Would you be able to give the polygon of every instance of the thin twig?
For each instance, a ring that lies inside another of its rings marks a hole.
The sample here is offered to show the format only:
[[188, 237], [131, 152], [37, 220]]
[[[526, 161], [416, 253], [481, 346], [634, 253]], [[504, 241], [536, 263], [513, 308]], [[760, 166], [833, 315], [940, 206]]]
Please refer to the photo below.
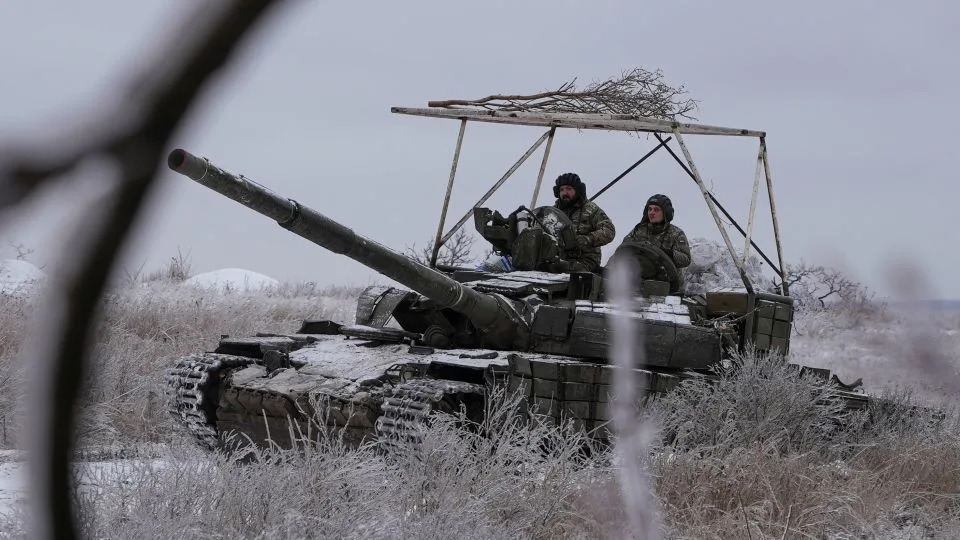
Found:
[[785, 540], [785, 539], [790, 527], [790, 523], [792, 512], [792, 503], [788, 509], [785, 527], [781, 536], [781, 540]]
[[750, 532], [750, 523], [749, 519], [746, 514], [743, 503], [742, 498], [738, 497], [738, 501], [741, 512], [745, 522], [747, 535], [748, 540], [752, 540], [752, 536]]

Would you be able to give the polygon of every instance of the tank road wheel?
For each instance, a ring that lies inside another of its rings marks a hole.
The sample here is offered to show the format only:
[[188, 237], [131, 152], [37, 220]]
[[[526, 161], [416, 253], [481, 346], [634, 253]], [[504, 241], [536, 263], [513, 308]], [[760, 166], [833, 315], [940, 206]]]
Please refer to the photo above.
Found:
[[168, 410], [202, 446], [212, 450], [217, 448], [219, 444], [218, 434], [216, 426], [216, 410], [219, 399], [219, 382], [225, 371], [240, 368], [255, 363], [255, 359], [215, 353], [204, 353], [181, 357], [172, 368], [166, 371]]
[[391, 395], [384, 398], [381, 406], [383, 413], [376, 421], [376, 430], [380, 445], [389, 451], [420, 444], [430, 423], [430, 417], [434, 412], [455, 413], [462, 402], [469, 405], [471, 401], [482, 401], [485, 386], [472, 383], [435, 379], [420, 378], [411, 380], [395, 386]]

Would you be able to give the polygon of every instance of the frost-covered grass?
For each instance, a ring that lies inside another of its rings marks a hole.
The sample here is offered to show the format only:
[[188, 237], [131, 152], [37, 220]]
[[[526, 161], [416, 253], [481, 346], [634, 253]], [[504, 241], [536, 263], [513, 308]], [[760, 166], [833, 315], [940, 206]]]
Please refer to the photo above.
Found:
[[[189, 445], [172, 444], [153, 460], [115, 462], [110, 467], [77, 467], [79, 518], [84, 536], [155, 538], [311, 537], [364, 538], [630, 538], [630, 514], [643, 510], [659, 512], [663, 538], [950, 538], [960, 533], [960, 429], [955, 411], [935, 423], [922, 416], [876, 413], [868, 424], [863, 416], [843, 416], [822, 380], [802, 376], [778, 362], [747, 357], [740, 360], [741, 369], [725, 371], [716, 386], [690, 382], [647, 409], [648, 421], [655, 420], [662, 435], [650, 450], [629, 457], [589, 445], [577, 431], [561, 430], [517, 416], [509, 398], [499, 401], [480, 430], [448, 418], [436, 423], [420, 447], [407, 447], [386, 455], [373, 445], [349, 449], [334, 436], [295, 452], [276, 449], [257, 450], [254, 458], [205, 453]], [[619, 482], [624, 459], [635, 459], [651, 478], [654, 496], [638, 507], [625, 508]], [[15, 513], [0, 520], [0, 528], [15, 535], [23, 530], [22, 515]]]
[[[267, 448], [252, 460], [202, 452], [174, 434], [162, 403], [162, 372], [179, 354], [212, 348], [221, 334], [247, 335], [259, 331], [294, 331], [304, 317], [352, 320], [354, 291], [318, 291], [310, 285], [259, 293], [218, 294], [159, 283], [114, 291], [106, 300], [80, 434], [85, 443], [136, 446], [155, 441], [152, 460], [126, 460], [93, 469], [78, 465], [79, 518], [84, 536], [156, 538], [448, 537], [481, 538], [631, 537], [630, 516], [642, 509], [624, 507], [619, 481], [624, 459], [635, 459], [651, 478], [654, 496], [643, 508], [659, 512], [664, 538], [947, 538], [960, 536], [960, 431], [954, 409], [935, 424], [922, 417], [874, 412], [872, 424], [843, 413], [820, 380], [803, 377], [775, 362], [742, 357], [740, 369], [724, 372], [720, 384], [687, 383], [646, 410], [660, 437], [651, 450], [627, 457], [599, 448], [585, 454], [585, 441], [574, 432], [562, 432], [512, 416], [510, 406], [499, 407], [481, 433], [439, 421], [422, 447], [386, 457], [374, 447], [347, 448], [334, 439], [298, 453]], [[862, 376], [871, 391], [912, 385], [916, 396], [944, 395], [958, 382], [955, 374], [928, 369], [952, 369], [960, 352], [960, 316], [952, 314], [893, 313], [889, 310], [850, 317], [827, 311], [799, 315], [791, 361], [834, 369], [847, 380]], [[12, 427], [24, 384], [15, 360], [32, 308], [29, 301], [0, 298], [0, 411]], [[23, 517], [16, 513], [0, 519], [0, 530], [11, 536], [23, 535]], [[13, 448], [17, 441], [13, 431], [4, 442]]]
[[159, 469], [143, 470], [122, 488], [108, 477], [107, 497], [100, 495], [83, 500], [81, 517], [92, 537], [122, 531], [122, 536], [164, 538], [172, 525], [185, 537], [360, 538], [501, 538], [566, 536], [567, 531], [591, 531], [571, 503], [578, 490], [610, 470], [595, 467], [595, 459], [578, 456], [582, 439], [571, 431], [564, 436], [551, 427], [527, 426], [503, 415], [489, 424], [500, 437], [486, 437], [455, 427], [450, 421], [437, 424], [421, 446], [385, 456], [372, 445], [350, 450], [336, 442], [307, 447], [304, 452], [261, 451], [253, 461], [186, 451]]
[[[286, 285], [262, 291], [221, 293], [168, 282], [157, 281], [112, 290], [102, 303], [103, 318], [98, 330], [86, 391], [82, 435], [88, 444], [152, 442], [168, 439], [170, 434], [163, 393], [163, 373], [178, 356], [193, 352], [214, 350], [221, 335], [247, 336], [260, 332], [295, 332], [306, 318], [328, 318], [343, 322], [352, 321], [357, 291], [345, 288], [319, 289], [311, 284]], [[0, 296], [0, 447], [12, 447], [17, 445], [16, 427], [23, 414], [17, 410], [24, 402], [26, 367], [18, 356], [34, 306], [30, 299]]]
[[[831, 397], [831, 387], [822, 380], [784, 367], [776, 360], [741, 357], [739, 370], [724, 373], [717, 385], [690, 380], [654, 406], [652, 414], [660, 424], [665, 445], [652, 461], [668, 525], [679, 535], [697, 538], [770, 537], [858, 538], [867, 537], [916, 538], [937, 530], [942, 537], [954, 537], [960, 530], [960, 500], [956, 495], [960, 482], [960, 427], [956, 409], [946, 409], [943, 419], [925, 410], [887, 409], [877, 405], [862, 413], [846, 412], [842, 401]], [[897, 403], [912, 403], [901, 395]]]
[[[590, 490], [609, 487], [612, 470], [605, 462], [605, 452], [585, 452], [589, 445], [582, 434], [528, 421], [516, 414], [515, 401], [504, 400], [492, 407], [483, 426], [462, 427], [456, 417], [439, 418], [419, 446], [401, 447], [386, 455], [374, 443], [350, 449], [334, 435], [318, 443], [307, 443], [299, 452], [265, 448], [242, 456], [206, 453], [190, 445], [170, 444], [166, 453], [152, 460], [118, 461], [106, 467], [77, 465], [78, 518], [84, 537], [161, 538], [401, 538], [549, 538], [576, 535], [601, 536], [598, 522], [579, 511], [579, 503]], [[0, 518], [0, 529], [16, 535], [24, 531], [22, 510]]]

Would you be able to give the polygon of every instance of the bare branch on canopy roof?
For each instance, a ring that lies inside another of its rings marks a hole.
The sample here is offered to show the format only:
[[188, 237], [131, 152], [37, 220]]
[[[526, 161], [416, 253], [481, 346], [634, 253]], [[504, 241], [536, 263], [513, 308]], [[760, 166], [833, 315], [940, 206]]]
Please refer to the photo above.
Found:
[[582, 113], [606, 113], [635, 115], [650, 118], [670, 119], [685, 118], [695, 120], [691, 113], [697, 109], [697, 101], [685, 97], [686, 91], [685, 86], [674, 87], [664, 82], [661, 70], [651, 71], [641, 68], [634, 68], [609, 79], [591, 84], [582, 89], [576, 88], [576, 78], [564, 83], [556, 89], [528, 95], [518, 95], [496, 94], [473, 100], [444, 100], [428, 102], [428, 106], [454, 109], [469, 108], [504, 111]]

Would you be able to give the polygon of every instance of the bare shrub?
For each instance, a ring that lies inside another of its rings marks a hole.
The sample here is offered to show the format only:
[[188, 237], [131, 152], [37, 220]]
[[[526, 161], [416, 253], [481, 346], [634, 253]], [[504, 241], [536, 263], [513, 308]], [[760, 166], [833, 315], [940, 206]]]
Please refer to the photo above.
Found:
[[[145, 282], [165, 281], [176, 282], [181, 282], [187, 280], [192, 275], [192, 265], [189, 250], [185, 255], [179, 247], [176, 256], [172, 256], [165, 266], [150, 273], [144, 279]], [[135, 275], [139, 275], [139, 270]]]
[[844, 316], [846, 324], [857, 325], [868, 319], [874, 319], [884, 314], [885, 304], [875, 300], [874, 293], [861, 283], [849, 277], [839, 270], [821, 265], [811, 265], [801, 260], [800, 264], [787, 264], [787, 284], [796, 306], [799, 310], [810, 311], [821, 311], [828, 310], [840, 313]]
[[746, 448], [761, 448], [779, 454], [810, 451], [827, 444], [837, 428], [837, 423], [844, 410], [844, 404], [834, 393], [835, 388], [827, 381], [787, 365], [783, 357], [775, 355], [756, 355], [748, 353], [734, 355], [731, 365], [714, 370], [718, 378], [715, 382], [704, 378], [683, 381], [675, 391], [656, 401], [653, 410], [669, 443], [668, 449], [685, 451], [696, 448], [697, 454], [722, 458]]
[[27, 261], [29, 256], [31, 256], [35, 251], [34, 249], [27, 246], [23, 242], [18, 242], [10, 241], [9, 244], [16, 252], [16, 260]]
[[[844, 317], [834, 322], [851, 327], [887, 316], [885, 303], [876, 300], [873, 292], [863, 284], [849, 277], [839, 270], [821, 265], [813, 265], [802, 261], [797, 264], [787, 264], [787, 285], [795, 307], [800, 312], [838, 312]], [[724, 245], [714, 240], [702, 238], [691, 238], [690, 243], [692, 262], [683, 270], [685, 294], [695, 295], [719, 288], [743, 286], [737, 265]], [[745, 272], [753, 284], [765, 290], [779, 294], [782, 289], [778, 277], [771, 280], [764, 277], [762, 260], [754, 252], [743, 261]], [[742, 258], [741, 250], [737, 250], [738, 259]]]
[[[462, 227], [445, 243], [441, 247], [438, 253], [437, 263], [441, 265], [454, 266], [459, 266], [471, 263], [473, 259], [472, 250], [476, 239]], [[407, 256], [425, 265], [429, 265], [432, 258], [435, 244], [434, 240], [430, 240], [425, 247], [417, 249], [415, 245], [406, 247]]]

